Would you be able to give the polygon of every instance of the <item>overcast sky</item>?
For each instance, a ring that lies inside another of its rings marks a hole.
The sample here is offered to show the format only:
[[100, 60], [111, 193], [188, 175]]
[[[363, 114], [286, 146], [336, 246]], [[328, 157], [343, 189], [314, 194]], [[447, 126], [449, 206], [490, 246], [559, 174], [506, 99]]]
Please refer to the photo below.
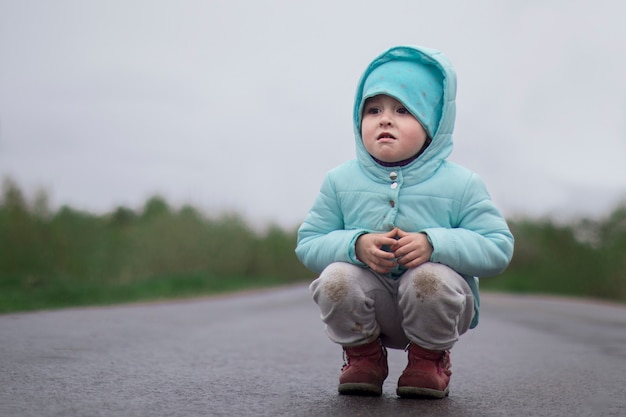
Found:
[[356, 83], [369, 61], [388, 47], [400, 44], [424, 45], [440, 49], [450, 58], [458, 74], [457, 121], [451, 159], [482, 175], [494, 199], [506, 216], [602, 216], [626, 198], [626, 5], [619, 0], [467, 1], [359, 1], [113, 0], [0, 0], [0, 176], [13, 178], [30, 197], [39, 187], [48, 190], [53, 208], [63, 204], [101, 214], [121, 205], [139, 210], [150, 195], [160, 194], [176, 207], [187, 202], [212, 215], [233, 209], [257, 225], [273, 222], [286, 227], [297, 226], [310, 208], [327, 170], [355, 156], [351, 114]]

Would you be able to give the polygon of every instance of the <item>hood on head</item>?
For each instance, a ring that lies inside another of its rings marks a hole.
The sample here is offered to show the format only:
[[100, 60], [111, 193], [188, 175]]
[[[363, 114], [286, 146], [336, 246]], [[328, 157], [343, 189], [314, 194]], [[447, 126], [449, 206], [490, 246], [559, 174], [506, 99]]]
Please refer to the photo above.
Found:
[[452, 132], [454, 127], [455, 113], [456, 78], [454, 71], [448, 60], [441, 52], [429, 48], [406, 46], [397, 46], [386, 51], [373, 60], [362, 75], [358, 85], [355, 100], [353, 117], [357, 154], [361, 162], [368, 165], [372, 160], [362, 143], [361, 132], [361, 120], [365, 99], [382, 94], [390, 96], [401, 102], [417, 119], [425, 129], [432, 142], [423, 154], [414, 163], [423, 163], [429, 159], [444, 160], [452, 151]]
[[443, 84], [442, 73], [431, 65], [423, 65], [413, 61], [403, 60], [387, 61], [372, 70], [364, 82], [359, 112], [361, 118], [364, 104], [368, 98], [383, 94], [390, 96], [401, 102], [424, 127], [429, 137], [433, 137], [441, 116], [443, 93]]

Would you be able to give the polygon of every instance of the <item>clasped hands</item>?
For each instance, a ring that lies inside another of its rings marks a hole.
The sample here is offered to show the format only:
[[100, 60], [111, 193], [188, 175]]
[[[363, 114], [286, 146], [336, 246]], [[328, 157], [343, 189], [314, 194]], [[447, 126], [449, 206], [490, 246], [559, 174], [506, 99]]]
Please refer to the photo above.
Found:
[[[413, 268], [429, 261], [433, 251], [433, 248], [428, 239], [427, 235], [423, 233], [408, 233], [398, 228], [385, 233], [367, 233], [360, 236], [356, 242], [356, 254], [358, 259], [376, 272], [383, 274], [389, 273], [393, 268], [399, 264], [407, 268]], [[389, 247], [388, 251], [383, 249], [384, 246]]]

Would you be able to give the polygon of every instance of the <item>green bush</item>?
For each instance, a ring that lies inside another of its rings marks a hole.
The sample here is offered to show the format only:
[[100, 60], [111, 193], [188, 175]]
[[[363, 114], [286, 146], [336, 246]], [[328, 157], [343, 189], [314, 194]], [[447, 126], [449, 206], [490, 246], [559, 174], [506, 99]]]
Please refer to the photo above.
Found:
[[239, 215], [227, 214], [215, 219], [204, 216], [190, 206], [173, 209], [159, 196], [150, 198], [139, 213], [121, 206], [109, 214], [99, 216], [63, 207], [54, 214], [48, 209], [45, 193], [39, 193], [33, 202], [29, 203], [15, 183], [7, 178], [0, 204], [0, 312], [77, 305], [102, 304], [176, 296], [199, 295], [244, 288], [283, 284], [310, 279], [313, 275], [299, 263], [295, 256], [296, 231], [286, 232], [274, 226], [265, 233], [256, 233]]
[[618, 301], [626, 301], [626, 222], [626, 207], [619, 207], [606, 219], [597, 221], [585, 219], [566, 225], [558, 225], [548, 220], [532, 220], [510, 221], [510, 227], [516, 239], [514, 257], [509, 267], [501, 276], [481, 279], [481, 288], [517, 292], [558, 294], [608, 299]]
[[[263, 233], [256, 232], [238, 214], [226, 214], [216, 218], [207, 217], [192, 207], [173, 208], [160, 196], [151, 197], [139, 212], [123, 206], [106, 215], [96, 215], [64, 207], [54, 212], [48, 206], [46, 193], [40, 190], [30, 202], [13, 180], [5, 179], [0, 204], [0, 312], [83, 305], [115, 303], [150, 299], [199, 295], [310, 280], [315, 276], [300, 264], [295, 255], [296, 230], [286, 231], [275, 225]], [[499, 277], [481, 279], [483, 289], [575, 295], [626, 301], [626, 206], [621, 206], [605, 219], [597, 220], [584, 219], [567, 225], [559, 225], [547, 220], [522, 219], [509, 222], [517, 242], [511, 266]]]

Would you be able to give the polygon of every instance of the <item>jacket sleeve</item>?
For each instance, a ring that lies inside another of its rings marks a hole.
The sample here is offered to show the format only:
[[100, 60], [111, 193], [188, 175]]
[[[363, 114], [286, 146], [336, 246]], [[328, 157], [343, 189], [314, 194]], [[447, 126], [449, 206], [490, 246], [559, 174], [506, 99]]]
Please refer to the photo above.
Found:
[[421, 231], [428, 235], [434, 250], [430, 261], [446, 264], [463, 275], [478, 276], [492, 276], [501, 273], [509, 264], [513, 255], [514, 243], [514, 238], [505, 220], [493, 203], [483, 182], [476, 174], [472, 174], [467, 183], [461, 199], [457, 215], [457, 226], [452, 228], [428, 228]]
[[334, 262], [346, 262], [363, 265], [356, 257], [355, 248], [356, 239], [362, 234], [366, 232], [365, 230], [344, 230], [344, 223], [342, 211], [330, 176], [327, 175], [313, 206], [298, 231], [296, 254], [299, 260], [308, 268], [317, 273], [321, 272], [325, 267]]

